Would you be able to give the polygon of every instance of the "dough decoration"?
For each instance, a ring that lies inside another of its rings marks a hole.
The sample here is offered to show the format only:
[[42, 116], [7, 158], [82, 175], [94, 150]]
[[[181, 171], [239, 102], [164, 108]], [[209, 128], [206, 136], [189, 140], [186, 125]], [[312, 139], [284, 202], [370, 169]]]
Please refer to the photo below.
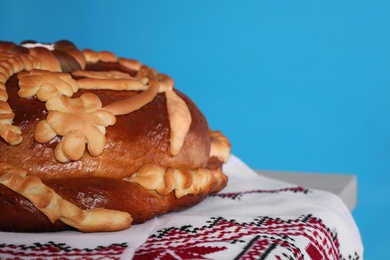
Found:
[[183, 99], [182, 99], [171, 89], [165, 92], [167, 103], [168, 115], [170, 119], [171, 133], [171, 152], [174, 156], [179, 153], [185, 139], [185, 135], [188, 131], [191, 123], [191, 117], [190, 112], [188, 108]]
[[52, 72], [44, 70], [31, 70], [30, 72], [25, 71], [18, 73], [19, 85], [20, 89], [17, 94], [22, 98], [29, 98], [35, 96], [41, 101], [47, 101], [51, 98], [56, 97], [60, 95], [65, 95], [69, 97], [78, 91], [79, 87], [77, 81], [72, 78], [70, 74], [57, 72]]
[[95, 94], [87, 93], [78, 98], [72, 98], [62, 95], [49, 99], [46, 103], [46, 107], [49, 112], [46, 120], [40, 121], [37, 125], [34, 135], [35, 140], [42, 143], [48, 142], [58, 135], [63, 137], [56, 147], [55, 152], [56, 159], [61, 162], [67, 162], [71, 160], [78, 160], [83, 156], [86, 144], [90, 155], [97, 156], [102, 152], [106, 142], [105, 135], [107, 126], [115, 124], [116, 118], [112, 113], [101, 109], [102, 105], [100, 100]]
[[178, 199], [189, 194], [207, 194], [217, 190], [227, 178], [222, 172], [220, 168], [210, 170], [205, 168], [200, 168], [193, 170], [184, 170], [172, 168], [167, 169], [156, 165], [146, 165], [141, 167], [138, 172], [129, 177], [124, 178], [124, 180], [137, 183], [139, 184], [149, 191], [155, 191], [162, 195], [166, 195], [173, 191]]
[[226, 163], [228, 160], [230, 156], [230, 149], [231, 147], [229, 141], [227, 137], [223, 135], [221, 131], [209, 131], [210, 139], [211, 137], [211, 142], [210, 157], [215, 157], [219, 159], [221, 161]]
[[119, 211], [97, 208], [82, 210], [68, 201], [63, 199], [50, 188], [43, 184], [41, 180], [34, 176], [27, 176], [27, 170], [4, 163], [0, 163], [0, 183], [29, 199], [34, 205], [38, 209], [49, 218], [52, 223], [59, 220], [81, 231], [86, 232], [111, 231], [117, 231], [127, 228], [131, 225], [132, 219], [128, 213]]

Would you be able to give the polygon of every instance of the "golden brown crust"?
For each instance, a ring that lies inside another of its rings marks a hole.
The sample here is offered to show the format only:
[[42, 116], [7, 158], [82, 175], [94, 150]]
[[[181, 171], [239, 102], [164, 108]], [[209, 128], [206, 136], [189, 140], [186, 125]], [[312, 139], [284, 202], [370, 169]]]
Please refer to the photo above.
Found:
[[[33, 231], [53, 231], [72, 227], [86, 232], [119, 230], [129, 225], [129, 214], [138, 223], [173, 210], [179, 210], [194, 205], [211, 193], [220, 191], [227, 184], [227, 177], [221, 172], [221, 165], [230, 155], [230, 143], [220, 132], [211, 131], [203, 115], [192, 101], [174, 88], [174, 81], [169, 77], [134, 60], [116, 57], [112, 52], [79, 51], [70, 41], [61, 41], [49, 45], [27, 42], [22, 45], [0, 42], [0, 152], [3, 169], [1, 174], [0, 205], [6, 205], [15, 220], [7, 226], [4, 221], [11, 221], [7, 213], [0, 213], [0, 230]], [[91, 199], [91, 194], [102, 191], [104, 204]], [[118, 216], [118, 225], [111, 227], [103, 223], [114, 216]], [[35, 224], [20, 224], [26, 219], [24, 214], [30, 214], [32, 219], [36, 218]], [[88, 203], [80, 199], [76, 192], [88, 192]], [[31, 190], [39, 191], [40, 196], [31, 195]], [[17, 197], [14, 208], [8, 205]], [[104, 183], [111, 183], [107, 192]], [[119, 194], [126, 194], [127, 200]]]

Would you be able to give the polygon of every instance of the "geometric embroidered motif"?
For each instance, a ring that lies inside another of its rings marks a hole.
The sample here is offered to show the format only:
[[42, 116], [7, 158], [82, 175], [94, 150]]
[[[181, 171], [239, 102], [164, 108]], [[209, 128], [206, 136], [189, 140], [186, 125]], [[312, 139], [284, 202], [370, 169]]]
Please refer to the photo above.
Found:
[[106, 246], [98, 246], [94, 248], [85, 248], [83, 249], [70, 247], [64, 243], [55, 243], [51, 241], [44, 244], [38, 243], [34, 243], [30, 245], [26, 245], [0, 244], [0, 259], [70, 259], [121, 259], [121, 256], [127, 247], [126, 243], [117, 244], [113, 244]]
[[229, 198], [233, 199], [239, 199], [244, 195], [248, 194], [261, 193], [278, 193], [287, 192], [300, 193], [307, 194], [311, 192], [310, 190], [299, 186], [297, 187], [290, 187], [277, 189], [269, 190], [259, 189], [247, 191], [240, 192], [236, 192], [224, 193], [223, 192], [209, 195], [212, 197]]
[[[149, 237], [147, 241], [135, 252], [134, 260], [149, 259], [212, 259], [217, 256], [224, 256], [230, 259], [343, 259], [339, 252], [339, 244], [336, 232], [331, 230], [324, 225], [321, 220], [311, 215], [307, 215], [294, 219], [283, 220], [278, 218], [262, 217], [253, 218], [249, 221], [239, 222], [233, 219], [226, 219], [219, 217], [209, 219], [203, 226], [197, 227], [190, 225], [179, 227], [166, 228], [159, 230]], [[302, 242], [305, 246], [302, 252]]]

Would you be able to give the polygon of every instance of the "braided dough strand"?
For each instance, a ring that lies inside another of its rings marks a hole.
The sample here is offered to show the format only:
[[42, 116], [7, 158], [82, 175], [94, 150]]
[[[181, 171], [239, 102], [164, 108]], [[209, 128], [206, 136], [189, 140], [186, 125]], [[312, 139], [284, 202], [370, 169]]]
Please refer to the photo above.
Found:
[[[41, 64], [40, 60], [33, 56], [25, 54], [16, 55], [12, 54], [4, 53], [0, 51], [0, 102], [1, 102], [0, 106], [5, 106], [5, 105], [9, 107], [7, 102], [8, 98], [8, 94], [6, 90], [6, 83], [9, 78], [14, 74], [24, 70], [31, 70], [35, 68], [40, 68]], [[17, 145], [21, 143], [23, 139], [21, 136], [21, 130], [17, 127], [12, 125], [14, 117], [15, 116], [11, 109], [8, 109], [8, 111], [0, 111], [0, 137], [8, 143], [12, 145]]]
[[131, 225], [132, 219], [128, 213], [124, 212], [106, 209], [98, 208], [82, 210], [70, 202], [61, 198], [55, 191], [43, 184], [39, 178], [34, 176], [28, 176], [27, 170], [4, 163], [0, 163], [0, 183], [11, 189], [31, 201], [34, 206], [49, 218], [53, 224], [58, 219], [66, 224], [75, 228], [83, 232], [116, 231], [126, 229]]

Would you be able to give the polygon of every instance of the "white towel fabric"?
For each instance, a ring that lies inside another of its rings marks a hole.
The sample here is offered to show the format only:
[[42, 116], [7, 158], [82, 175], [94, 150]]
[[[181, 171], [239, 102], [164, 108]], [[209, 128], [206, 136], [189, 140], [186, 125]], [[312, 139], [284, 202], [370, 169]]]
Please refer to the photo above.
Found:
[[33, 234], [0, 232], [0, 259], [205, 259], [363, 259], [363, 246], [359, 231], [349, 211], [339, 197], [328, 192], [309, 189], [258, 175], [237, 157], [232, 156], [223, 171], [229, 176], [228, 186], [219, 193], [208, 198], [196, 206], [189, 209], [164, 215], [120, 232], [87, 234], [73, 231]]

